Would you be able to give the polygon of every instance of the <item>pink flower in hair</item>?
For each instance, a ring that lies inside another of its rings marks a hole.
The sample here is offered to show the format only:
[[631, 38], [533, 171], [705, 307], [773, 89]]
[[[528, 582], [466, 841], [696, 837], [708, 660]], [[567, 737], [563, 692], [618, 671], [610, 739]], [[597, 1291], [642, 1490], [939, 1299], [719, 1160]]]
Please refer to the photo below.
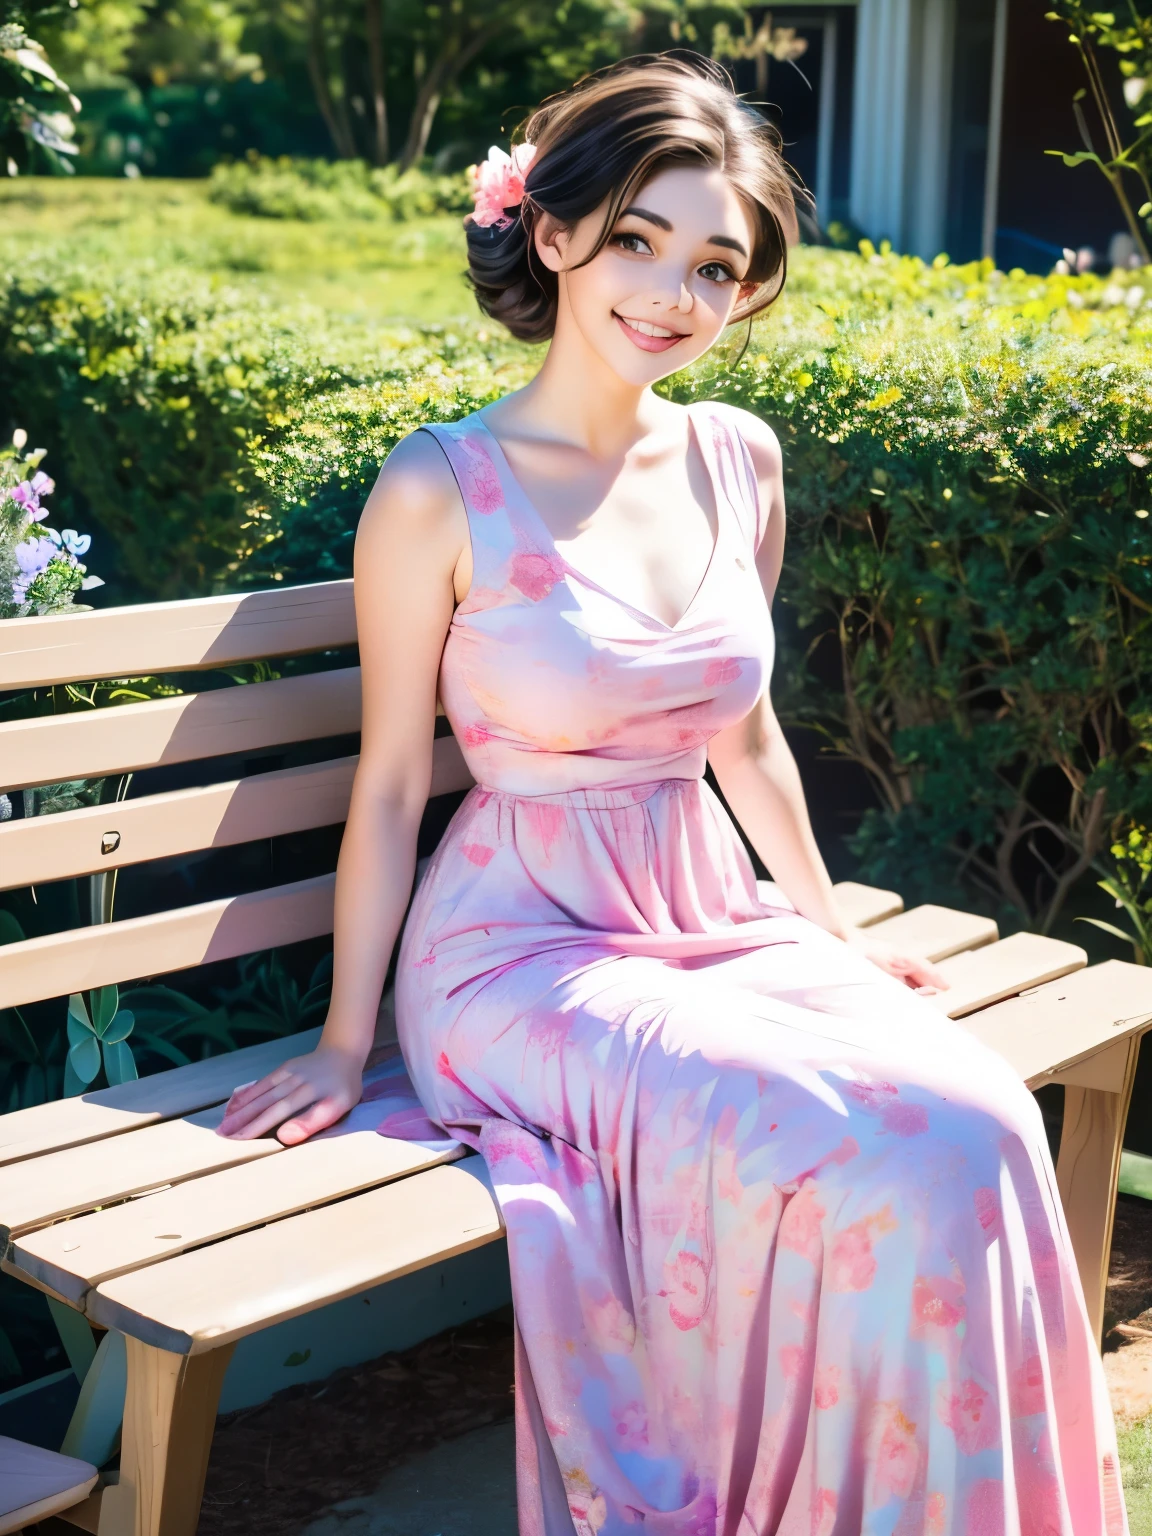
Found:
[[504, 227], [510, 222], [504, 210], [520, 206], [525, 194], [525, 180], [536, 153], [535, 145], [524, 143], [514, 147], [510, 156], [496, 146], [491, 147], [486, 161], [472, 168], [470, 173], [475, 206], [472, 220], [481, 227], [495, 226]]

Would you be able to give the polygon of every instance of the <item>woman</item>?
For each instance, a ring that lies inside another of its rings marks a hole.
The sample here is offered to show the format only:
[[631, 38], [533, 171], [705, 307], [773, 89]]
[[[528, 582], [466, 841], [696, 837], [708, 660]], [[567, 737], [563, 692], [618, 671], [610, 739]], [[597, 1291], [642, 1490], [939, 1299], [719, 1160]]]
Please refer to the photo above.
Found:
[[[526, 143], [482, 167], [467, 242], [479, 305], [518, 336], [552, 343], [530, 385], [459, 423], [416, 431], [392, 453], [367, 503], [357, 539], [357, 609], [364, 682], [363, 746], [338, 872], [333, 1002], [318, 1050], [232, 1096], [224, 1133], [300, 1142], [356, 1104], [385, 970], [410, 894], [418, 825], [429, 786], [437, 689], [476, 779], [412, 900], [397, 968], [397, 1017], [404, 1057], [429, 1114], [485, 1155], [507, 1224], [517, 1316], [519, 1528], [527, 1536], [644, 1532], [684, 1536], [1118, 1536], [1126, 1530], [1110, 1418], [1036, 1103], [1007, 1065], [917, 994], [945, 984], [932, 966], [848, 928], [813, 840], [798, 774], [766, 694], [773, 644], [768, 608], [781, 566], [784, 516], [779, 446], [764, 423], [729, 406], [668, 404], [650, 386], [694, 360], [780, 290], [795, 207], [777, 136], [706, 60], [670, 55], [626, 61], [548, 102], [528, 121]], [[790, 906], [764, 906], [737, 831], [702, 779], [705, 761]]]

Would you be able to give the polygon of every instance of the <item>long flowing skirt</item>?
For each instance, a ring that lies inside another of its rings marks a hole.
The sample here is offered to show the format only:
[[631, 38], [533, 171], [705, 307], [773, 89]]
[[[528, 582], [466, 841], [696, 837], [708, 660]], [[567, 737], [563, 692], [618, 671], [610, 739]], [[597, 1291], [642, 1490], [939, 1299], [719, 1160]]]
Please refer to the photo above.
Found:
[[1036, 1102], [1003, 1059], [844, 944], [793, 913], [764, 907], [732, 823], [699, 780], [525, 800], [478, 789], [466, 799], [417, 894], [404, 937], [397, 990], [401, 1047], [421, 1099], [436, 1121], [483, 1152], [507, 1223], [518, 1332], [518, 1470], [521, 1536], [947, 1536], [1124, 1536], [1113, 1425]]

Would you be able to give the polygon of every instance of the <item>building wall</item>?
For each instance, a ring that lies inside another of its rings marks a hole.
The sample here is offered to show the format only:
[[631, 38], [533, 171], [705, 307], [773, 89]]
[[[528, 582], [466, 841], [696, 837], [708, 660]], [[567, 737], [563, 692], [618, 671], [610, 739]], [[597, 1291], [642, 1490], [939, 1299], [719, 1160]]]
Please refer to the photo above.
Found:
[[[1082, 148], [1072, 110], [1073, 97], [1086, 83], [1078, 54], [1067, 40], [1067, 28], [1046, 19], [1047, 0], [858, 0], [849, 216], [869, 237], [930, 259], [944, 250], [958, 262], [993, 253], [1000, 264], [1046, 270], [1064, 247], [1093, 246], [1102, 256], [1124, 219], [1104, 178], [1093, 167], [1068, 168], [1045, 150]], [[1120, 119], [1127, 122], [1116, 58], [1105, 51], [1100, 56]], [[1091, 124], [1098, 143], [1104, 137], [1095, 123]]]
[[874, 240], [889, 239], [898, 248], [930, 257], [943, 248], [946, 215], [947, 164], [952, 85], [951, 63], [957, 0], [861, 0], [858, 8], [852, 146], [852, 186], [850, 209], [853, 220]]

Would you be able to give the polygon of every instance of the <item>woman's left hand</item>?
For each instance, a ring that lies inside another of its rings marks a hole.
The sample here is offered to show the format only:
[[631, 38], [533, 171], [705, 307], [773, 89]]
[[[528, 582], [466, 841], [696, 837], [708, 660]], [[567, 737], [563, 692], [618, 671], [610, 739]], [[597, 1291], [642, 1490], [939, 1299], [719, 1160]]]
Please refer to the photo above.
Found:
[[877, 937], [870, 937], [867, 929], [851, 929], [847, 941], [882, 970], [911, 988], [929, 994], [948, 989], [949, 984], [941, 971], [927, 959], [888, 943]]

